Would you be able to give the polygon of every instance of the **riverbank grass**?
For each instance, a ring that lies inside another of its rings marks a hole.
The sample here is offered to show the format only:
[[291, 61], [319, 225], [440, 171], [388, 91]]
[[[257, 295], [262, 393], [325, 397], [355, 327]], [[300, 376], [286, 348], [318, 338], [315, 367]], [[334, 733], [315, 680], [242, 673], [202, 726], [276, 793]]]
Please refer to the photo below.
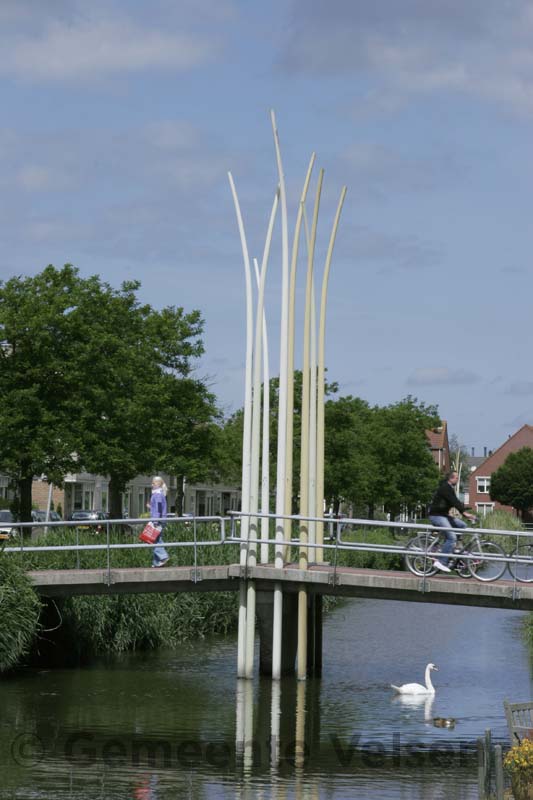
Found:
[[22, 567], [6, 554], [0, 554], [0, 672], [4, 672], [15, 666], [29, 651], [39, 629], [39, 617], [41, 609], [41, 603]]

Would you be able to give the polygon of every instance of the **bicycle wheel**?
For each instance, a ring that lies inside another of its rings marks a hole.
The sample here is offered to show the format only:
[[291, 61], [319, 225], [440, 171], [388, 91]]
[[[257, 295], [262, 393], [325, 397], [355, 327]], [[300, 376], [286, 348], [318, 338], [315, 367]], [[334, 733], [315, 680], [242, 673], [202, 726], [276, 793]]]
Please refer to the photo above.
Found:
[[508, 566], [512, 577], [518, 581], [528, 583], [533, 581], [533, 543], [519, 545], [510, 555], [511, 557], [516, 558], [528, 559], [529, 563], [522, 563], [508, 562]]
[[413, 554], [406, 554], [404, 558], [406, 566], [413, 574], [422, 577], [429, 577], [435, 575], [437, 570], [434, 565], [434, 557], [427, 556], [430, 552], [438, 550], [438, 537], [433, 536], [429, 536], [422, 534], [412, 539], [407, 546], [409, 549], [414, 551]]
[[[476, 558], [468, 559], [468, 563], [471, 574], [478, 580], [486, 582], [494, 581], [498, 579], [502, 576], [506, 569], [507, 564], [505, 560], [498, 560], [498, 557], [505, 558], [505, 554], [502, 548], [498, 544], [488, 541], [480, 541], [478, 544], [474, 543], [469, 553]], [[487, 555], [491, 560], [486, 559]]]
[[[455, 566], [453, 567], [459, 576], [463, 578], [472, 578], [472, 573], [468, 565], [468, 561], [461, 559], [457, 559], [455, 562]], [[451, 567], [451, 563], [449, 561], [450, 565]]]

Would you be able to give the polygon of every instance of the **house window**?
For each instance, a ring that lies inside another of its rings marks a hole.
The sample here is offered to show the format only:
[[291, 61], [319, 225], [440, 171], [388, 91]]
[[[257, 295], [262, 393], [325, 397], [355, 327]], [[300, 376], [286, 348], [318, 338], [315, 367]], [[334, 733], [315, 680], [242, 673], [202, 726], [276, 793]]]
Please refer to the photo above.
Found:
[[83, 504], [82, 508], [85, 510], [92, 510], [94, 506], [94, 486], [91, 484], [84, 484], [83, 489]]
[[125, 492], [121, 493], [122, 509], [122, 515], [124, 519], [129, 516], [131, 512], [130, 504], [131, 498], [131, 491], [129, 487]]
[[476, 503], [476, 510], [479, 516], [485, 517], [486, 515], [494, 510], [494, 503]]
[[196, 490], [196, 516], [206, 516], [206, 492], [203, 490]]
[[490, 490], [490, 477], [476, 477], [477, 485], [477, 494], [489, 494]]

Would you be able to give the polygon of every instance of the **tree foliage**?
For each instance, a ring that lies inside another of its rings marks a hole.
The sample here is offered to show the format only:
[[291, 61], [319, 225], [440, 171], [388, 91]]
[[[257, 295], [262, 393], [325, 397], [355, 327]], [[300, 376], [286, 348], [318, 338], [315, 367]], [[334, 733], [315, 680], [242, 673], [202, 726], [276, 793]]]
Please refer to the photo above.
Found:
[[22, 518], [29, 519], [31, 504], [31, 483], [34, 475], [44, 474], [58, 484], [66, 472], [82, 469], [110, 477], [111, 515], [121, 517], [120, 493], [135, 475], [175, 466], [175, 454], [187, 440], [189, 466], [194, 452], [197, 462], [206, 444], [177, 421], [183, 412], [189, 421], [196, 410], [203, 425], [215, 412], [214, 401], [201, 382], [190, 379], [193, 360], [203, 352], [202, 339], [203, 321], [198, 310], [186, 314], [182, 308], [169, 306], [159, 311], [138, 301], [139, 282], [124, 282], [118, 291], [95, 275], [83, 280], [75, 268], [67, 264], [61, 271], [50, 266], [33, 278], [14, 278], [0, 285], [0, 337], [3, 342], [0, 357], [0, 468], [18, 481]]
[[437, 410], [409, 396], [399, 402], [383, 407], [371, 407], [359, 398], [342, 398], [326, 403], [326, 489], [335, 508], [342, 499], [359, 509], [359, 513], [368, 513], [371, 518], [376, 507], [381, 506], [394, 517], [402, 507], [412, 510], [429, 499], [438, 479], [438, 471], [428, 448], [425, 431], [438, 421]]
[[[372, 517], [375, 507], [382, 506], [394, 516], [403, 506], [412, 509], [427, 502], [435, 488], [439, 474], [428, 447], [425, 431], [439, 422], [436, 406], [426, 406], [410, 396], [399, 402], [385, 407], [371, 406], [364, 400], [350, 396], [335, 397], [337, 386], [329, 383], [326, 389], [325, 416], [325, 500], [336, 510], [342, 500]], [[220, 439], [221, 453], [219, 464], [227, 480], [241, 483], [243, 411], [239, 409], [223, 426]], [[293, 484], [293, 507], [297, 511], [297, 496], [299, 489], [301, 418], [301, 373], [295, 374]], [[278, 378], [270, 381], [270, 404], [271, 410], [270, 443], [271, 486], [275, 485], [277, 425], [277, 402]]]
[[79, 394], [79, 379], [73, 368], [78, 340], [70, 311], [75, 303], [80, 282], [76, 270], [66, 265], [60, 272], [49, 266], [39, 275], [29, 278], [16, 277], [0, 285], [0, 467], [19, 487], [19, 496], [27, 515], [33, 476], [45, 473], [56, 482], [61, 481], [64, 473], [75, 466], [73, 424], [77, 408], [76, 398]]
[[499, 502], [503, 505], [511, 506], [522, 513], [533, 507], [533, 448], [525, 447], [508, 455], [505, 461], [497, 470], [493, 472], [491, 478], [490, 493], [491, 499]]

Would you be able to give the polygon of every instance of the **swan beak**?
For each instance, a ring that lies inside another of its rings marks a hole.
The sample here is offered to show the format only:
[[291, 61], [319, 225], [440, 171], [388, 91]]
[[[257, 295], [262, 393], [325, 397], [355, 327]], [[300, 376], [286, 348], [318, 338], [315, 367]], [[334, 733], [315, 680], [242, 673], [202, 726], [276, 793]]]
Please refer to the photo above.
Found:
[[435, 671], [439, 671], [439, 667], [435, 665], [434, 665], [432, 669]]

